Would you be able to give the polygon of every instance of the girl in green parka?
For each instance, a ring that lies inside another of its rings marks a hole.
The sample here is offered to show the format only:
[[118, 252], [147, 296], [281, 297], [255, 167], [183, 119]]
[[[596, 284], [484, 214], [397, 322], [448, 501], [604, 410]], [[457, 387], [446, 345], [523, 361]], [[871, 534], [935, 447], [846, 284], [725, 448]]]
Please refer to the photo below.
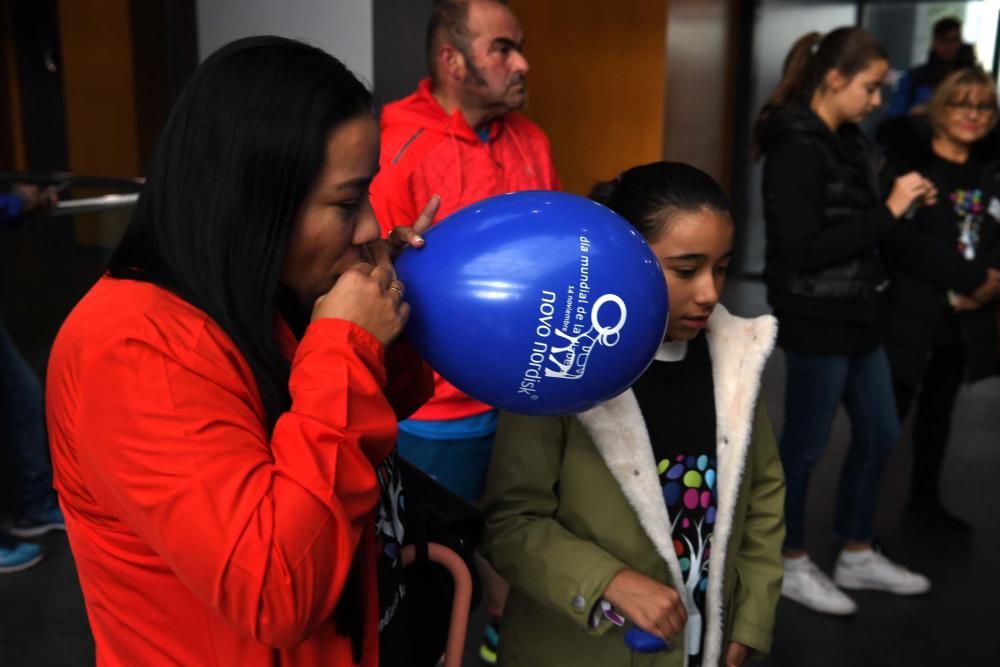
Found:
[[[747, 319], [732, 316], [718, 302], [732, 252], [733, 224], [725, 196], [711, 177], [686, 164], [660, 162], [629, 169], [614, 182], [598, 187], [599, 198], [640, 230], [661, 262], [670, 297], [670, 316], [665, 339], [652, 364], [628, 391], [581, 414], [564, 417], [501, 416], [486, 493], [487, 524], [483, 552], [512, 588], [503, 616], [499, 662], [508, 667], [565, 665], [682, 667], [743, 665], [753, 651], [768, 653], [782, 575], [783, 505], [784, 481], [771, 426], [759, 394], [761, 374], [775, 341], [776, 323], [770, 316]], [[624, 639], [632, 625], [669, 643], [666, 649], [650, 653], [636, 653]]]

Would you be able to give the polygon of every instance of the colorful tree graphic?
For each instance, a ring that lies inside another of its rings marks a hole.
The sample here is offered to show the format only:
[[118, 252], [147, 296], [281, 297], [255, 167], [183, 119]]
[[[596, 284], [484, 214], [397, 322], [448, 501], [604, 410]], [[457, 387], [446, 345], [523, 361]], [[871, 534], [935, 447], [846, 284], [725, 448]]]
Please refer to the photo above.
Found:
[[696, 603], [696, 591], [702, 601], [706, 590], [713, 528], [716, 516], [715, 495], [716, 470], [714, 460], [705, 455], [697, 456], [679, 455], [674, 461], [662, 460], [658, 467], [663, 485], [664, 498], [671, 516], [671, 531], [674, 537], [674, 546], [684, 578], [685, 603], [688, 613], [686, 629], [686, 644], [690, 655], [700, 655], [703, 630], [702, 606]]

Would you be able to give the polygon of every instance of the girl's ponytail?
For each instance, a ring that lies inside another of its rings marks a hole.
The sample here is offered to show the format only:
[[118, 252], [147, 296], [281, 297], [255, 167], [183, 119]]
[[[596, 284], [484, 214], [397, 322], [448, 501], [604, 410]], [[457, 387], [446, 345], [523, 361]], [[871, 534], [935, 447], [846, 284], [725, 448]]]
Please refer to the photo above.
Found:
[[811, 32], [797, 39], [784, 59], [781, 79], [759, 114], [754, 126], [752, 145], [753, 159], [759, 159], [763, 153], [763, 132], [768, 120], [773, 112], [783, 110], [796, 101], [800, 101], [809, 85], [811, 62], [823, 37], [819, 32]]
[[822, 37], [819, 32], [811, 32], [798, 39], [787, 54], [782, 68], [782, 78], [766, 105], [782, 109], [805, 93], [818, 82], [813, 81], [814, 57], [818, 52]]

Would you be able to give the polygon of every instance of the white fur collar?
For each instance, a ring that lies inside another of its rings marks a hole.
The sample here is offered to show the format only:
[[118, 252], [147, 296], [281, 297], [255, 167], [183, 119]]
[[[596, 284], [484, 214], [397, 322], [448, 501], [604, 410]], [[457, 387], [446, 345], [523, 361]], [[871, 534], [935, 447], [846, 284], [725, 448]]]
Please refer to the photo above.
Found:
[[[717, 665], [721, 652], [723, 618], [722, 580], [737, 498], [747, 457], [762, 371], [774, 345], [777, 329], [776, 321], [771, 315], [748, 319], [733, 316], [719, 304], [708, 321], [707, 338], [712, 365], [717, 421], [718, 508], [711, 552], [706, 608], [707, 614], [703, 665]], [[637, 515], [643, 528], [667, 565], [675, 582], [684, 581], [672, 541], [671, 520], [664, 501], [649, 437], [635, 394], [630, 390], [579, 415], [578, 416]], [[689, 616], [694, 607], [691, 601], [686, 600]]]

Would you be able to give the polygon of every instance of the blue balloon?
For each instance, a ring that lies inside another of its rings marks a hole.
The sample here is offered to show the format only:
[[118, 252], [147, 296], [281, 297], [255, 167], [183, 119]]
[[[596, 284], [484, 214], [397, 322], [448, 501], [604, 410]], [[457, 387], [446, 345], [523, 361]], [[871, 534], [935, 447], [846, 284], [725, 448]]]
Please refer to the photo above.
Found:
[[637, 230], [608, 208], [580, 196], [548, 191], [527, 191], [488, 198], [451, 214], [425, 233], [426, 247], [404, 251], [396, 263], [397, 276], [404, 282], [411, 313], [405, 334], [438, 373], [460, 390], [489, 405], [524, 414], [557, 415], [581, 412], [626, 390], [652, 361], [665, 333], [668, 305], [665, 281], [657, 258]]

